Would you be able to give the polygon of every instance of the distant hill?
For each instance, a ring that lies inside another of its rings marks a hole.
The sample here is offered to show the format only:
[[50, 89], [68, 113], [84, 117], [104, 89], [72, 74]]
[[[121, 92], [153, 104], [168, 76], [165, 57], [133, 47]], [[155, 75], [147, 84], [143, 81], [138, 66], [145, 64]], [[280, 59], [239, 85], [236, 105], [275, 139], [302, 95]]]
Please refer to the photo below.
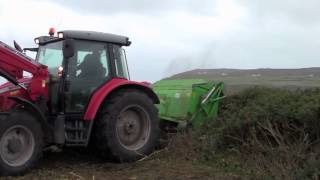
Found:
[[206, 79], [212, 81], [221, 81], [225, 82], [227, 91], [230, 92], [234, 92], [243, 89], [247, 87], [258, 85], [276, 87], [292, 89], [303, 88], [301, 89], [309, 88], [320, 87], [320, 68], [312, 68], [290, 69], [271, 69], [267, 68], [265, 69], [197, 69], [177, 74], [170, 77], [167, 79], [180, 79], [197, 78]]

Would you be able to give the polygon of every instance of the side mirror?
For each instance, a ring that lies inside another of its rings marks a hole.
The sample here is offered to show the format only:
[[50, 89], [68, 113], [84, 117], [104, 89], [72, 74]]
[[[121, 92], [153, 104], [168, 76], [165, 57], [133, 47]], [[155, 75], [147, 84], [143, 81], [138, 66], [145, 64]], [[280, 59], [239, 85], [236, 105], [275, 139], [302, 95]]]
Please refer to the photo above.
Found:
[[74, 40], [70, 39], [68, 39], [64, 41], [63, 46], [63, 54], [64, 58], [70, 58], [74, 56]]
[[14, 46], [16, 50], [22, 53], [23, 51], [23, 50], [19, 44], [14, 40]]

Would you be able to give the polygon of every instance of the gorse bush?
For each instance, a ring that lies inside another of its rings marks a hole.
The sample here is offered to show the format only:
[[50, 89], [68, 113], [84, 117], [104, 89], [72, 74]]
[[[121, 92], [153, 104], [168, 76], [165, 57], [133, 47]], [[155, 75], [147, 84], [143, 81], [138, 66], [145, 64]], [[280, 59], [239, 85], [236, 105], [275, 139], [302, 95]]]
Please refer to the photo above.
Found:
[[207, 126], [196, 132], [196, 137], [202, 137], [196, 140], [200, 142], [198, 148], [205, 160], [214, 160], [219, 152], [236, 152], [242, 156], [248, 157], [248, 161], [253, 167], [257, 167], [267, 175], [281, 179], [293, 179], [299, 177], [298, 179], [305, 179], [319, 177], [319, 162], [320, 150], [319, 146], [320, 134], [320, 89], [288, 91], [290, 90], [255, 87], [244, 90], [237, 94], [229, 96], [221, 102], [220, 107], [219, 117], [215, 120], [208, 122]]
[[280, 147], [284, 145], [291, 145], [303, 142], [307, 143], [311, 146], [320, 139], [320, 89], [310, 90], [306, 90], [290, 91], [286, 90], [255, 87], [246, 90], [238, 94], [226, 98], [220, 105], [220, 114], [218, 119], [209, 123], [209, 130], [213, 129], [213, 134], [217, 135], [216, 142], [219, 148], [229, 148], [242, 146], [259, 145], [266, 145], [270, 147]]

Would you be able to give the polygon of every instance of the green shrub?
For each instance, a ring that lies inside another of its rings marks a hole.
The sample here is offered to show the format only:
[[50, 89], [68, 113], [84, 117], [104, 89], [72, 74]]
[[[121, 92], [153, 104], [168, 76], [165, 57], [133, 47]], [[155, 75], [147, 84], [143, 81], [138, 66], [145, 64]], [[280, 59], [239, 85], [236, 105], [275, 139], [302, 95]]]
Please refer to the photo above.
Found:
[[295, 177], [297, 180], [303, 180], [316, 179], [320, 179], [320, 159], [314, 159], [312, 158], [308, 160], [303, 164], [302, 168], [299, 169], [296, 174]]
[[222, 153], [225, 155], [231, 152], [235, 153], [244, 158], [244, 162], [249, 166], [253, 167], [256, 171], [276, 179], [291, 179], [296, 178], [301, 179], [319, 174], [319, 161], [310, 161], [310, 157], [312, 153], [319, 157], [320, 151], [319, 145], [320, 135], [320, 89], [290, 91], [282, 89], [276, 89], [261, 87], [253, 87], [245, 90], [237, 94], [225, 98], [220, 105], [220, 113], [218, 118], [210, 122], [203, 128], [195, 132], [198, 142], [197, 149], [203, 160], [213, 162], [217, 162], [217, 156]]
[[218, 119], [210, 123], [207, 131], [216, 136], [215, 141], [217, 146], [222, 149], [229, 148], [238, 148], [239, 146], [266, 145], [269, 147], [278, 147], [286, 145], [293, 145], [302, 142], [312, 144], [320, 139], [320, 89], [310, 90], [305, 90], [291, 91], [280, 89], [275, 89], [259, 87], [255, 87], [246, 90], [240, 93], [226, 98], [222, 103], [220, 107], [220, 114]]

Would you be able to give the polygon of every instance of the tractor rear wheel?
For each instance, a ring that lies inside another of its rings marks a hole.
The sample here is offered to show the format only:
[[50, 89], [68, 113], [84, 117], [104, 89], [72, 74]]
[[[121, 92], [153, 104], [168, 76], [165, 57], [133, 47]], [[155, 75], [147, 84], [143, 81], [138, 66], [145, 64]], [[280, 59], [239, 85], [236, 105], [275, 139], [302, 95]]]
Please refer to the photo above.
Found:
[[23, 111], [15, 111], [0, 121], [0, 175], [7, 176], [17, 175], [21, 175], [35, 165], [38, 159], [41, 157], [43, 140], [42, 130], [39, 122], [32, 116], [30, 114]]
[[157, 110], [151, 99], [144, 93], [136, 90], [125, 90], [113, 95], [111, 98], [106, 101], [99, 114], [95, 128], [95, 136], [96, 146], [105, 157], [111, 157], [115, 158], [121, 162], [133, 161], [151, 153], [154, 150], [158, 143], [159, 133], [159, 123]]

